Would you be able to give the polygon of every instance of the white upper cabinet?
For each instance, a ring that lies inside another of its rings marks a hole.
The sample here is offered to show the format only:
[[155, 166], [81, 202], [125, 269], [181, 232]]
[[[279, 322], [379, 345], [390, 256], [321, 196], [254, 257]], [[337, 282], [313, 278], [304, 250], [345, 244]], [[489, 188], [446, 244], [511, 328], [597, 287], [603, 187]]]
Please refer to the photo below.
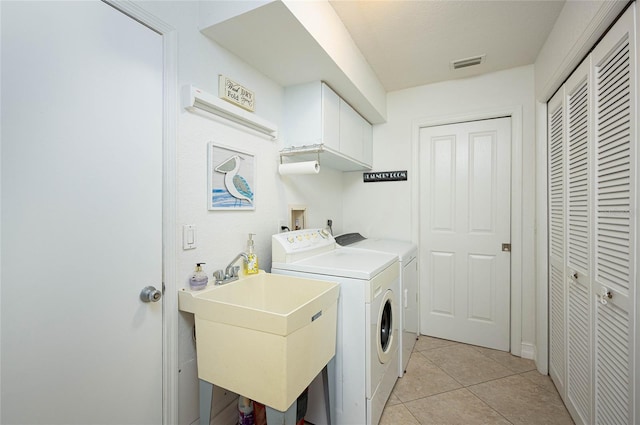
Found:
[[373, 130], [372, 125], [365, 121], [364, 124], [365, 124], [363, 132], [363, 161], [367, 164], [373, 165]]
[[359, 160], [363, 160], [363, 137], [364, 119], [352, 108], [345, 102], [341, 99], [340, 106], [340, 120], [339, 124], [340, 130], [340, 152], [352, 158]]
[[321, 112], [322, 128], [322, 132], [319, 136], [318, 143], [323, 143], [329, 147], [338, 151], [340, 150], [340, 110], [342, 101], [336, 93], [323, 83], [321, 86], [321, 100], [320, 100], [322, 107]]
[[285, 103], [284, 108], [285, 114], [284, 137], [285, 144], [291, 148], [317, 147], [320, 152], [321, 164], [344, 171], [370, 170], [372, 163], [372, 126], [357, 112], [328, 86], [324, 83], [318, 81], [285, 88]]

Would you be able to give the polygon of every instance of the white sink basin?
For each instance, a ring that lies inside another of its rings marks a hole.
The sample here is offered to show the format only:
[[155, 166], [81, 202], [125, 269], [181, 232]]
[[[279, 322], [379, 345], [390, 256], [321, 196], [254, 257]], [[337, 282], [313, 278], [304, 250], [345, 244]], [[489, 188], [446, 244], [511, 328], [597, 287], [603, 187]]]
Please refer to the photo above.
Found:
[[337, 283], [264, 273], [259, 273], [222, 286], [209, 286], [201, 291], [179, 290], [179, 310], [195, 314], [196, 327], [198, 372], [199, 378], [260, 402], [277, 410], [286, 411], [296, 399], [335, 354], [337, 302], [340, 287]]

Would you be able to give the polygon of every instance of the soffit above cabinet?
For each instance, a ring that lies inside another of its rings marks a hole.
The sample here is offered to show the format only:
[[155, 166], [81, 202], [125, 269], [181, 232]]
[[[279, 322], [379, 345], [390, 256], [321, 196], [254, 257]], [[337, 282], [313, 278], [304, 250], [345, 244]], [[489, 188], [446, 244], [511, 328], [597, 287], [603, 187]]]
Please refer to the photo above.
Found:
[[[207, 8], [205, 17], [233, 15], [222, 21], [213, 21], [209, 18], [202, 19], [200, 29], [203, 34], [242, 59], [255, 68], [284, 87], [319, 80], [325, 81], [364, 117], [373, 124], [382, 123], [386, 121], [386, 93], [358, 50], [356, 54], [350, 54], [347, 48], [342, 52], [336, 52], [333, 58], [300, 20], [315, 27], [315, 31], [322, 26], [315, 22], [309, 22], [310, 7], [325, 7], [315, 2], [306, 2], [286, 4], [279, 0], [266, 3], [262, 2], [252, 3], [256, 7], [247, 11], [247, 7], [240, 8], [234, 13], [229, 12], [230, 6], [224, 6], [225, 2], [203, 2], [200, 9]], [[367, 86], [362, 91], [350, 77], [363, 76], [360, 86]], [[328, 15], [321, 19], [329, 18], [334, 25], [332, 13], [339, 19], [328, 4], [330, 11], [323, 9]], [[327, 30], [344, 37], [332, 25], [327, 25]], [[218, 13], [212, 8], [226, 8]], [[345, 65], [354, 65], [351, 70]]]

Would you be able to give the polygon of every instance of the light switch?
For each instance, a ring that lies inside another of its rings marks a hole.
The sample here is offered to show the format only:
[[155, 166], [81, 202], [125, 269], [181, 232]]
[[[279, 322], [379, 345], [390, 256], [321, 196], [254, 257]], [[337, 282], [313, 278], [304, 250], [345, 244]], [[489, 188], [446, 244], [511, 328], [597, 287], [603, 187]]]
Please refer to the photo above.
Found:
[[196, 244], [196, 225], [183, 225], [183, 250], [195, 249], [197, 245]]

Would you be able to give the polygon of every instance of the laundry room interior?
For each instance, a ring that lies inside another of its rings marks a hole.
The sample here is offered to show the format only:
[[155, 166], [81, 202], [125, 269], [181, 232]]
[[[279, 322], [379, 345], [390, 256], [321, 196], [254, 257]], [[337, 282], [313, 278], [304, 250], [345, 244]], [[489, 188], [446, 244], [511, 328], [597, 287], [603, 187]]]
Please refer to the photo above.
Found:
[[[601, 389], [598, 372], [589, 372], [587, 391], [575, 396], [567, 347], [555, 355], [551, 280], [553, 256], [551, 112], [555, 96], [562, 91], [620, 17], [629, 20], [631, 146], [637, 141], [637, 24], [640, 13], [635, 2], [615, 1], [224, 1], [130, 1], [82, 2], [119, 13], [159, 34], [160, 98], [155, 99], [161, 115], [162, 196], [153, 201], [162, 221], [161, 268], [134, 288], [135, 305], [130, 312], [112, 303], [101, 322], [106, 330], [119, 314], [128, 327], [139, 329], [148, 305], [162, 316], [155, 350], [157, 403], [152, 406], [164, 424], [237, 424], [240, 394], [205, 380], [199, 372], [195, 270], [207, 276], [206, 292], [229, 288], [263, 275], [265, 292], [273, 275], [340, 282], [335, 353], [348, 352], [342, 322], [358, 304], [363, 320], [389, 289], [393, 293], [395, 352], [390, 359], [364, 344], [377, 335], [364, 336], [353, 351], [362, 361], [326, 355], [308, 381], [307, 423], [367, 425], [394, 422], [383, 412], [387, 401], [404, 402], [393, 390], [403, 379], [412, 351], [428, 341], [454, 341], [508, 353], [544, 377], [550, 374], [571, 418], [562, 416], [568, 423], [602, 423], [596, 400]], [[105, 254], [96, 242], [83, 245], [64, 239], [87, 228], [64, 222], [53, 240], [39, 235], [45, 220], [28, 211], [57, 211], [57, 199], [36, 200], [46, 175], [27, 179], [16, 163], [51, 154], [56, 145], [23, 129], [46, 114], [65, 122], [63, 105], [85, 105], [89, 93], [60, 84], [56, 111], [27, 102], [57, 80], [46, 72], [51, 59], [37, 47], [53, 31], [61, 46], [81, 34], [56, 30], [56, 18], [91, 22], [95, 14], [71, 2], [0, 2], [2, 94], [0, 317], [0, 423], [129, 423], [111, 413], [94, 394], [127, 393], [128, 381], [88, 384], [77, 376], [101, 369], [101, 350], [83, 351], [108, 332], [76, 328], [90, 308], [77, 310], [78, 303], [100, 304], [109, 287], [85, 282], [100, 273], [91, 257]], [[630, 174], [626, 272], [627, 285], [617, 286], [598, 275], [599, 260], [589, 260], [585, 273], [570, 258], [559, 274], [576, 277], [564, 286], [598, 278], [587, 298], [589, 345], [599, 341], [597, 310], [624, 297], [623, 371], [613, 384], [626, 413], [609, 423], [640, 422], [640, 379], [635, 367], [640, 361], [640, 292], [636, 290], [637, 171]], [[302, 269], [311, 249], [319, 258], [331, 251], [355, 255], [342, 266], [345, 275], [325, 273], [321, 262]], [[56, 173], [90, 155], [78, 148], [78, 155], [60, 154], [56, 167], [39, 160], [34, 172]], [[409, 257], [357, 246], [362, 241], [401, 241]], [[113, 210], [113, 224], [135, 220], [119, 216], [113, 203], [87, 212], [87, 222], [97, 225]], [[65, 271], [39, 266], [52, 251], [75, 269]], [[269, 351], [258, 340], [242, 339], [233, 349], [243, 353]], [[371, 283], [371, 297], [348, 293], [344, 286], [353, 280]], [[605, 357], [595, 345], [585, 356], [590, 371]], [[440, 237], [459, 231], [468, 238], [454, 244]], [[352, 364], [361, 382], [342, 385]], [[587, 246], [596, 244], [596, 219], [591, 220]], [[389, 364], [372, 373], [367, 355]], [[244, 367], [232, 369], [223, 362], [211, 366], [241, 376]], [[327, 326], [328, 314], [310, 319], [313, 326]], [[529, 423], [502, 415], [495, 423]], [[133, 104], [140, 100], [132, 87], [125, 102]], [[565, 358], [562, 368], [554, 370], [553, 356]], [[400, 277], [410, 261], [416, 275]], [[117, 32], [119, 28], [95, 25], [96, 31]], [[482, 123], [483, 127], [461, 128], [460, 123]], [[622, 391], [615, 385], [627, 378], [630, 382]], [[634, 167], [638, 150], [633, 146], [630, 160]], [[277, 409], [290, 424], [287, 407]], [[39, 294], [25, 300], [26, 288]], [[595, 85], [591, 70], [583, 80]], [[55, 342], [65, 332], [76, 337]], [[48, 370], [40, 354], [56, 366]], [[65, 255], [58, 245], [74, 246]], [[261, 273], [246, 272], [249, 262]], [[87, 136], [70, 130], [80, 142]], [[462, 266], [456, 256], [470, 259]], [[109, 347], [127, 353], [129, 347]]]

